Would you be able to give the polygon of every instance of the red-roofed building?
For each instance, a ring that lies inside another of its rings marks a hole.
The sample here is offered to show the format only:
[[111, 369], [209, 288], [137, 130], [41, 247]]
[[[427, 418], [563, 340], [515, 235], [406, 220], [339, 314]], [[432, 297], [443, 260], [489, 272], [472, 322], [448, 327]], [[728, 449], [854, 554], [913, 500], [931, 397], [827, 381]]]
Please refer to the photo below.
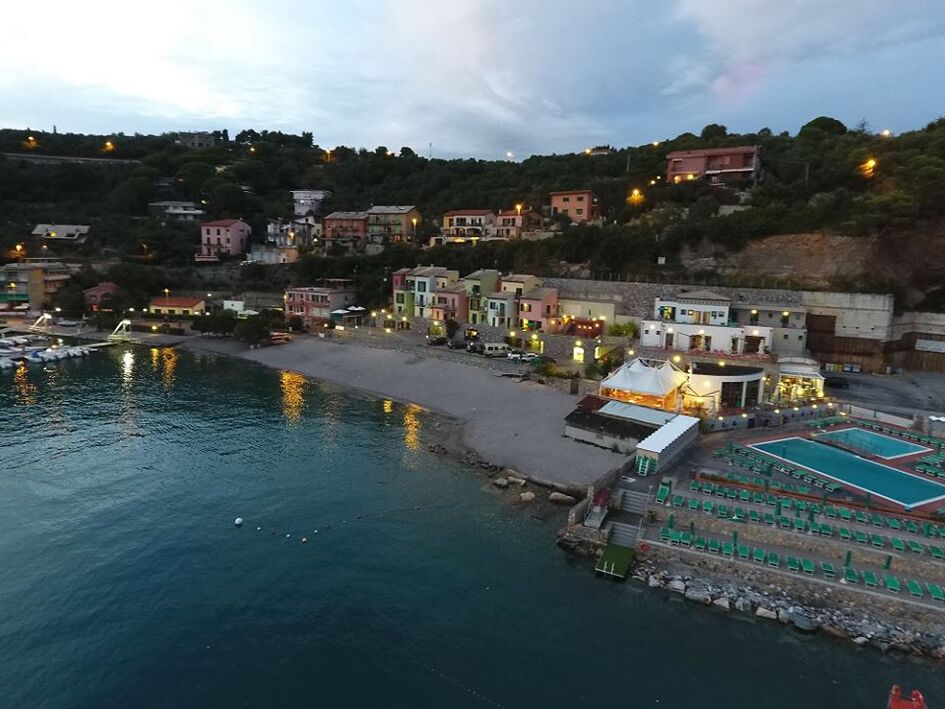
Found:
[[176, 316], [187, 316], [202, 315], [205, 311], [205, 300], [193, 297], [179, 297], [162, 295], [151, 298], [148, 308], [148, 312], [155, 315]]
[[110, 282], [102, 282], [95, 286], [87, 289], [83, 291], [85, 303], [87, 308], [93, 311], [99, 311], [104, 297], [113, 295], [121, 290], [117, 284]]
[[736, 147], [671, 152], [667, 156], [667, 182], [676, 183], [703, 178], [710, 182], [719, 184], [732, 183], [755, 182], [760, 175], [761, 166], [758, 146], [740, 146]]
[[442, 221], [442, 231], [445, 235], [454, 236], [462, 236], [483, 237], [492, 235], [496, 221], [496, 215], [492, 210], [484, 209], [468, 209], [464, 210], [451, 210], [444, 213]]
[[225, 219], [201, 223], [201, 240], [200, 249], [195, 256], [195, 261], [217, 261], [221, 255], [230, 256], [237, 256], [246, 252], [252, 228], [245, 222], [239, 219]]
[[591, 190], [573, 190], [571, 191], [559, 191], [550, 193], [552, 216], [565, 215], [570, 218], [571, 223], [582, 223], [599, 219], [600, 215], [598, 200]]

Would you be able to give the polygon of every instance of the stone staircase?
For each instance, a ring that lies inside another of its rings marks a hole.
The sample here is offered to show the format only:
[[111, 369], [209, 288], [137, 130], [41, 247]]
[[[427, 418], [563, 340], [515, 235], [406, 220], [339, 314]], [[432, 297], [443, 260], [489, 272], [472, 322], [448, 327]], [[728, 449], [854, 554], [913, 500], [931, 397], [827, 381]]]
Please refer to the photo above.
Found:
[[649, 502], [649, 497], [648, 493], [624, 489], [621, 491], [620, 510], [627, 512], [638, 514], [643, 514]]
[[633, 525], [626, 524], [618, 522], [612, 522], [608, 539], [609, 543], [631, 548], [635, 547], [638, 539], [638, 527]]

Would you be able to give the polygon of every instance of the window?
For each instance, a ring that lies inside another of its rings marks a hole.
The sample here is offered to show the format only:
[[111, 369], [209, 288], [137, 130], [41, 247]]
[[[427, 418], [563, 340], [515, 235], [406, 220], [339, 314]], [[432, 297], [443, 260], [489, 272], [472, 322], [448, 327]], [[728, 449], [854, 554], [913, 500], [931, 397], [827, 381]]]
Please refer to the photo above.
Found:
[[582, 215], [583, 213], [583, 209], [579, 208], [576, 211], [576, 212], [578, 215]]
[[216, 230], [216, 234], [218, 237], [221, 233], [221, 231], [218, 227]]
[[782, 313], [781, 318], [781, 326], [784, 327], [788, 327], [789, 325], [789, 314]]
[[584, 196], [582, 195], [578, 196], [577, 195], [576, 201], [581, 202], [585, 201], [584, 200]]
[[570, 201], [570, 197], [566, 196], [564, 197], [562, 197], [562, 202], [568, 202]]
[[521, 306], [521, 311], [524, 312], [531, 312], [532, 310], [532, 305], [529, 303], [522, 303]]
[[788, 338], [788, 334], [784, 334], [783, 337], [784, 340], [787, 340]]
[[426, 291], [426, 282], [420, 280], [417, 284], [417, 291], [421, 293], [425, 293]]

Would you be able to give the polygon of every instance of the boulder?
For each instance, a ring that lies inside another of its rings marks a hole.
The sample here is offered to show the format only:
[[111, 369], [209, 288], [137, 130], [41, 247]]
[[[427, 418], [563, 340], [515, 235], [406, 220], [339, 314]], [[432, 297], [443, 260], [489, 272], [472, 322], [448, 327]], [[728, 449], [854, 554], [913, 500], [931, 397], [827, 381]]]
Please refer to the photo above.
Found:
[[774, 620], [778, 620], [778, 614], [774, 611], [759, 605], [755, 613], [756, 617], [764, 618]]
[[509, 482], [506, 478], [502, 477], [498, 477], [492, 481], [494, 486], [501, 488], [508, 488]]
[[662, 581], [658, 577], [654, 575], [650, 575], [647, 580], [647, 585], [651, 588], [659, 588], [663, 586]]
[[527, 481], [523, 478], [511, 476], [508, 476], [509, 484], [516, 485], [520, 487], [524, 487]]
[[728, 598], [723, 596], [715, 599], [712, 603], [714, 606], [726, 611], [730, 611], [730, 603]]
[[785, 609], [780, 609], [777, 613], [778, 619], [780, 623], [786, 624], [790, 623], [790, 613]]
[[752, 607], [752, 603], [748, 598], [741, 596], [736, 599], [735, 604], [736, 610], [743, 612], [750, 612]]
[[799, 632], [808, 633], [812, 633], [817, 631], [819, 627], [818, 623], [813, 617], [802, 611], [795, 609], [789, 613], [789, 618], [791, 623]]
[[555, 503], [572, 505], [576, 503], [576, 499], [572, 496], [556, 491], [549, 493], [548, 500]]
[[705, 589], [697, 587], [689, 587], [684, 594], [685, 599], [691, 601], [707, 605], [711, 604], [712, 600], [711, 596]]
[[866, 645], [869, 641], [868, 637], [862, 636], [858, 636], [853, 638], [852, 642], [857, 645], [860, 646]]
[[680, 579], [672, 579], [667, 586], [669, 590], [677, 593], [684, 594], [686, 593], [686, 584]]
[[520, 493], [520, 500], [527, 503], [533, 501], [536, 497], [535, 493], [528, 491], [530, 492], [526, 492]]

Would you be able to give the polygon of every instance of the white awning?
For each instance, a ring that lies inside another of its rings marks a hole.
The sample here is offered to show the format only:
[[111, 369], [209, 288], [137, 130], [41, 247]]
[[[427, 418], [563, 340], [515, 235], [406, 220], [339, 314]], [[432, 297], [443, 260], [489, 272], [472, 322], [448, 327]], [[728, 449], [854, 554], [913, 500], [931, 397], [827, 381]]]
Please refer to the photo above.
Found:
[[795, 365], [782, 365], [780, 369], [781, 376], [794, 376], [809, 379], [824, 379], [823, 375], [816, 369]]
[[653, 396], [664, 397], [681, 386], [687, 379], [687, 375], [673, 366], [667, 361], [658, 366], [654, 366], [638, 358], [626, 363], [601, 382], [601, 389], [608, 389], [624, 391]]

